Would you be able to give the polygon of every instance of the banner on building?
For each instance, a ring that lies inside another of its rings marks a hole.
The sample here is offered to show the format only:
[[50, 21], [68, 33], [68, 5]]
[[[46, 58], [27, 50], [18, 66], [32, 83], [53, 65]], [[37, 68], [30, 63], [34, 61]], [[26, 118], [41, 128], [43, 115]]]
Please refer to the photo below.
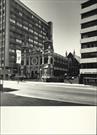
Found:
[[16, 62], [17, 64], [21, 64], [21, 50], [16, 50]]

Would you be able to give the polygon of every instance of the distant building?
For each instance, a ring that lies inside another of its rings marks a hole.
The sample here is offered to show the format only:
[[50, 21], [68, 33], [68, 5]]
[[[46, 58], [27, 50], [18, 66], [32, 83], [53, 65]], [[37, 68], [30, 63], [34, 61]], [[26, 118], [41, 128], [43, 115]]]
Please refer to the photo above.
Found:
[[80, 78], [80, 83], [91, 84], [97, 84], [97, 0], [85, 0], [81, 2], [81, 61]]
[[44, 43], [44, 51], [42, 55], [42, 67], [41, 72], [42, 70], [41, 75], [41, 79], [44, 81], [59, 81], [63, 82], [64, 80], [65, 73], [66, 75], [67, 73], [67, 69], [68, 63], [67, 58], [59, 54], [55, 53], [53, 48], [52, 41], [48, 40]]
[[[39, 65], [38, 65], [40, 60], [39, 56], [41, 53], [41, 51], [43, 48], [44, 41], [47, 39], [51, 40], [52, 38], [52, 24], [51, 22], [47, 22], [40, 17], [35, 13], [18, 0], [0, 0], [0, 66], [3, 70], [6, 77], [9, 75], [15, 74], [19, 71], [17, 70], [19, 65], [17, 62], [16, 64], [17, 50], [20, 50], [22, 54], [22, 59], [21, 57], [22, 63], [22, 71], [23, 73], [25, 69], [25, 73], [31, 71], [34, 77], [36, 75], [34, 74], [39, 74]], [[37, 52], [33, 58], [33, 52]]]
[[74, 76], [78, 76], [79, 75], [80, 65], [80, 57], [75, 54], [75, 50], [74, 53], [71, 53], [71, 52], [67, 55], [68, 63], [68, 73], [67, 71], [68, 76], [72, 76], [70, 77]]

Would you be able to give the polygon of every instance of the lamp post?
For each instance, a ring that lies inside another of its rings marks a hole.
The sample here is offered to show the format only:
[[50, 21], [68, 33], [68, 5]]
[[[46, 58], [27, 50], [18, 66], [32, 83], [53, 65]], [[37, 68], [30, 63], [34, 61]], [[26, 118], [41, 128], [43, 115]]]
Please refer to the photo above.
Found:
[[0, 89], [2, 92], [3, 88], [3, 83], [2, 72], [2, 68], [0, 68]]
[[[5, 79], [5, 60], [4, 60], [4, 67], [2, 66], [2, 53], [1, 53], [1, 66], [0, 66], [0, 90], [2, 90], [3, 91], [4, 79]], [[4, 58], [5, 59], [5, 58]]]
[[[3, 90], [3, 81], [5, 74], [5, 49], [4, 52], [4, 68], [3, 70], [2, 63], [2, 54], [0, 50], [1, 56], [1, 65], [0, 72], [1, 72], [0, 75], [1, 73], [0, 80], [0, 90]], [[1, 38], [2, 36], [1, 41], [2, 41], [1, 48], [3, 45], [3, 19], [1, 19]], [[2, 7], [1, 6], [1, 8], [2, 8]]]
[[1, 60], [0, 73], [0, 90], [3, 91], [3, 86], [4, 82], [3, 82], [5, 74], [5, 60], [4, 63], [4, 68], [3, 70], [2, 63], [2, 52], [1, 55]]

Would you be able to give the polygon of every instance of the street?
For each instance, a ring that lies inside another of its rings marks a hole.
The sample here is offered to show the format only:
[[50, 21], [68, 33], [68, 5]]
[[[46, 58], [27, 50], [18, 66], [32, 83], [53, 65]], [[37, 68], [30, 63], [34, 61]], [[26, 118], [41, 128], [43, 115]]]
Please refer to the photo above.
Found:
[[[97, 105], [97, 99], [96, 101], [97, 95], [97, 87], [81, 85], [77, 84], [73, 84], [57, 83], [48, 83], [40, 82], [24, 81], [20, 82], [14, 81], [4, 81], [4, 89], [5, 89], [9, 90], [4, 92], [4, 93], [8, 93], [7, 92], [12, 95], [22, 97], [33, 99], [49, 100], [63, 103], [68, 103], [88, 105]], [[2, 99], [2, 93], [1, 95], [1, 101], [4, 101], [4, 99]], [[36, 100], [36, 104], [37, 106], [37, 102]]]

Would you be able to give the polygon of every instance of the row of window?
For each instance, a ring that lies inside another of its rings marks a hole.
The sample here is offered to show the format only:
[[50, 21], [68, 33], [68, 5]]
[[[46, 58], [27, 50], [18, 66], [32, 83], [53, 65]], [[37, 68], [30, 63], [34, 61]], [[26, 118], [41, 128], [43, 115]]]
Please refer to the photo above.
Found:
[[0, 16], [5, 15], [5, 1], [1, 1], [3, 2], [0, 2]]
[[22, 39], [16, 36], [17, 37], [14, 37], [10, 36], [10, 42], [13, 43], [25, 44], [29, 44], [27, 45], [31, 44], [36, 43], [34, 44], [39, 44], [41, 47], [43, 45], [43, 41], [38, 39], [38, 38], [34, 36], [33, 40], [32, 38], [29, 38], [25, 41]]
[[81, 44], [81, 45], [82, 50], [84, 48], [88, 48], [97, 47], [97, 41], [95, 42], [85, 43]]
[[0, 2], [0, 9], [5, 7], [5, 0], [1, 1]]
[[0, 25], [0, 30], [5, 29], [5, 22], [1, 22]]
[[[45, 22], [43, 22], [37, 18], [37, 17], [26, 10], [24, 9], [26, 8], [24, 8], [17, 3], [12, 0], [11, 2], [10, 0], [10, 5], [11, 3], [10, 8], [11, 6], [10, 10], [12, 11], [11, 16], [13, 15], [15, 19], [16, 18], [17, 19], [17, 17], [19, 19], [19, 17], [20, 16], [21, 20], [22, 19], [26, 19], [26, 23], [25, 21], [26, 25], [28, 21], [31, 21], [31, 25], [33, 21], [31, 19], [35, 18], [34, 19], [34, 24], [40, 28], [41, 28], [43, 24], [43, 27], [45, 24], [45, 27], [47, 27], [46, 24], [43, 23]], [[18, 14], [19, 16], [18, 17], [17, 16], [15, 16], [15, 14]], [[5, 4], [5, 3], [4, 2], [4, 4]], [[4, 5], [3, 4], [3, 6], [4, 6]], [[13, 14], [14, 13], [14, 16]], [[29, 19], [29, 17], [30, 17], [30, 18]], [[46, 28], [44, 28], [44, 29], [45, 29]]]
[[3, 60], [4, 62], [4, 55], [1, 55], [0, 53], [0, 60]]
[[[47, 38], [45, 36], [41, 36], [40, 34], [36, 35], [36, 33], [34, 32], [33, 35], [30, 34], [25, 37], [25, 33], [22, 32], [22, 34], [20, 34], [20, 30], [19, 30], [19, 33], [17, 32], [17, 30], [15, 31], [15, 33], [13, 32], [12, 31], [10, 32], [10, 38], [11, 38], [11, 40], [15, 40], [16, 39], [22, 40], [20, 41], [21, 43], [25, 41], [25, 42], [34, 42], [34, 40], [41, 43], [43, 43], [44, 40]], [[18, 40], [17, 41], [18, 42]], [[23, 41], [21, 42], [21, 41]]]
[[97, 58], [97, 52], [93, 52], [89, 53], [83, 53], [81, 54], [81, 58]]
[[10, 53], [16, 53], [15, 49], [11, 49], [10, 47], [9, 52]]
[[4, 66], [4, 62], [5, 61], [1, 60], [0, 65], [3, 66]]
[[[20, 22], [14, 19], [10, 18], [10, 22], [26, 30], [28, 30], [33, 33], [35, 31], [37, 31], [36, 34], [40, 33], [43, 33], [41, 34], [46, 35], [46, 30], [43, 28], [39, 29], [35, 26], [37, 25], [31, 25], [31, 27], [29, 23], [27, 26], [23, 23], [25, 22], [20, 21]], [[45, 32], [44, 33], [44, 31], [45, 31]], [[37, 32], [38, 32], [39, 33], [37, 33]]]
[[81, 37], [82, 39], [92, 37], [97, 36], [97, 30], [90, 32], [81, 34]]
[[[32, 48], [34, 46], [38, 46], [38, 48], [42, 46], [43, 46], [43, 44], [36, 41], [35, 41], [32, 43], [29, 42], [28, 44], [28, 42], [25, 44]], [[21, 46], [25, 43], [20, 44], [22, 43], [16, 42], [16, 41], [11, 39], [10, 42], [10, 43], [14, 45], [10, 47], [15, 47], [16, 46], [18, 48], [23, 47]]]
[[[30, 59], [26, 59], [26, 65], [33, 65], [33, 62], [31, 61], [28, 60]], [[23, 59], [21, 62], [21, 65], [24, 65], [25, 63]], [[42, 60], [40, 60], [40, 66], [42, 64]], [[37, 65], [38, 65], [38, 61], [34, 64]]]
[[16, 42], [21, 44], [22, 42], [22, 40], [18, 39], [16, 39]]
[[39, 24], [42, 24], [44, 22], [37, 18], [37, 15], [34, 15], [34, 12], [33, 15], [30, 11], [26, 10], [23, 6], [21, 6], [16, 2], [12, 0], [10, 4], [11, 4], [10, 7], [11, 5], [11, 9], [13, 13], [16, 13], [22, 17], [23, 15], [23, 19], [25, 16], [28, 20], [35, 19], [33, 20]]
[[88, 78], [86, 77], [90, 77], [97, 78], [97, 73], [95, 74], [82, 74], [82, 76]]
[[[11, 13], [11, 18], [17, 20], [17, 19], [21, 21], [20, 22], [22, 21], [24, 24], [28, 26], [30, 23], [30, 25], [34, 25], [39, 28], [41, 29], [42, 28], [46, 31], [48, 28], [48, 26], [46, 25], [38, 19], [38, 21], [36, 21], [34, 17], [34, 19], [27, 17], [30, 15], [26, 16], [25, 16], [24, 12], [20, 13], [18, 9], [16, 13], [16, 9], [14, 13], [14, 11], [12, 11], [11, 11], [10, 15]], [[22, 14], [22, 16], [21, 16], [18, 14]], [[10, 9], [12, 10], [12, 8]], [[41, 22], [41, 23], [40, 24], [40, 22]]]
[[93, 68], [97, 68], [97, 63], [83, 63], [85, 64], [81, 64], [81, 69]]
[[[23, 37], [24, 38], [24, 35], [26, 33], [27, 35], [30, 35], [33, 34], [32, 36], [34, 36], [35, 38], [37, 38], [43, 41], [43, 39], [45, 39], [47, 35], [43, 35], [43, 33], [40, 34], [40, 32], [37, 32], [35, 30], [30, 29], [27, 31], [26, 32], [24, 31], [24, 29], [21, 30], [21, 29], [18, 28], [16, 29], [16, 27], [12, 25], [10, 29], [11, 31], [14, 31], [12, 32], [13, 34], [12, 34], [13, 37], [15, 35], [15, 33], [19, 34], [21, 36], [21, 38]], [[30, 34], [30, 33], [32, 33]], [[13, 32], [14, 32], [14, 33]], [[25, 32], [25, 33], [24, 32]]]
[[90, 11], [81, 15], [81, 19], [83, 19], [97, 14], [97, 9]]
[[32, 18], [33, 18], [35, 17], [26, 10], [24, 9], [26, 8], [24, 8], [17, 3], [12, 0], [10, 4], [11, 10], [11, 11], [20, 15], [21, 16], [26, 15], [24, 16], [28, 16]]
[[[48, 57], [45, 57], [44, 60], [44, 64], [48, 64]], [[29, 59], [27, 59], [26, 62], [27, 65], [30, 65], [28, 64], [33, 65], [33, 61], [32, 63], [31, 60], [29, 64]], [[51, 65], [53, 63], [53, 59], [51, 57], [50, 61]], [[42, 63], [42, 57], [40, 60], [40, 66]], [[22, 60], [22, 65], [24, 65], [24, 60]], [[37, 63], [35, 64], [38, 64], [38, 60]]]
[[3, 22], [5, 22], [5, 13], [4, 15], [0, 15], [0, 24]]
[[97, 20], [95, 20], [85, 23], [81, 24], [81, 29], [87, 28], [90, 27], [97, 26]]
[[85, 2], [81, 5], [82, 9], [90, 6], [97, 3], [97, 0], [87, 0], [89, 1]]

